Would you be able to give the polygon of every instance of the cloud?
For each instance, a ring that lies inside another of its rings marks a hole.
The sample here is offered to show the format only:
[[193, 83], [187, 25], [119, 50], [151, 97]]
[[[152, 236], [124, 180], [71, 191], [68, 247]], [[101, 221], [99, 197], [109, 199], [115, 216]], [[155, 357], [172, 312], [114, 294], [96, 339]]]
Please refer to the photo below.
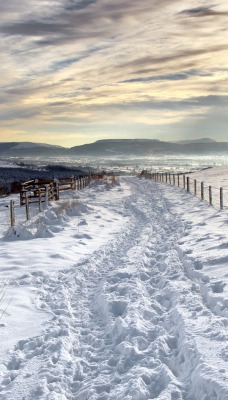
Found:
[[[4, 135], [4, 126], [17, 123], [17, 131], [32, 132], [32, 126], [40, 126], [40, 132], [53, 128], [66, 130], [75, 128], [75, 134], [94, 129], [98, 134], [101, 121], [105, 121], [106, 129], [110, 120], [115, 127], [123, 126], [127, 129], [127, 120], [132, 129], [132, 121], [141, 121], [142, 127], [151, 123], [170, 125], [170, 133], [174, 122], [180, 124], [185, 130], [185, 121], [209, 114], [216, 109], [220, 110], [227, 105], [226, 100], [228, 89], [227, 51], [226, 16], [228, 9], [226, 0], [220, 0], [213, 6], [205, 1], [199, 4], [194, 0], [187, 0], [183, 3], [177, 0], [117, 0], [112, 2], [105, 0], [41, 0], [32, 2], [27, 0], [0, 3], [1, 20], [0, 33], [1, 68], [3, 72], [0, 77], [1, 93], [0, 97], [2, 126], [0, 132]], [[219, 113], [213, 112], [214, 119]]]
[[178, 14], [182, 14], [187, 15], [193, 17], [202, 17], [219, 16], [227, 16], [228, 14], [228, 12], [221, 12], [213, 10], [211, 7], [206, 7], [197, 7], [183, 10]]
[[[227, 48], [226, 44], [223, 44], [219, 46], [208, 46], [207, 48], [191, 49], [186, 49], [186, 48], [181, 51], [177, 52], [171, 52], [173, 53], [168, 55], [162, 56], [148, 56], [140, 58], [137, 57], [129, 62], [125, 63], [119, 65], [119, 68], [129, 68], [129, 67], [133, 70], [132, 73], [140, 74], [144, 74], [154, 70], [154, 66], [158, 64], [163, 65], [163, 66], [167, 63], [175, 62], [184, 60], [185, 62], [189, 59], [192, 59], [198, 56], [201, 57], [204, 55], [215, 53], [224, 52]], [[141, 67], [142, 69], [137, 69]]]
[[98, 1], [94, 0], [81, 0], [83, 1], [71, 2], [67, 2], [64, 8], [65, 8], [66, 11], [76, 11], [87, 8], [88, 7], [96, 3]]
[[191, 78], [192, 73], [183, 72], [183, 73], [180, 72], [176, 74], [173, 74], [149, 76], [145, 78], [136, 78], [128, 79], [124, 81], [122, 81], [122, 83], [126, 83], [143, 82], [163, 81], [176, 81], [188, 79], [190, 76]]

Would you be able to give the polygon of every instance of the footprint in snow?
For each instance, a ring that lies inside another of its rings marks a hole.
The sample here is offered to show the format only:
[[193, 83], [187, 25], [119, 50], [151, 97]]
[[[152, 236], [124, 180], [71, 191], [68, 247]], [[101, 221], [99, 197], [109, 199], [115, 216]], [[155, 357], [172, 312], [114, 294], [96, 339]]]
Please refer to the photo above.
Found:
[[74, 237], [72, 238], [79, 239], [92, 239], [92, 237], [90, 235], [86, 234], [77, 234], [72, 236]]

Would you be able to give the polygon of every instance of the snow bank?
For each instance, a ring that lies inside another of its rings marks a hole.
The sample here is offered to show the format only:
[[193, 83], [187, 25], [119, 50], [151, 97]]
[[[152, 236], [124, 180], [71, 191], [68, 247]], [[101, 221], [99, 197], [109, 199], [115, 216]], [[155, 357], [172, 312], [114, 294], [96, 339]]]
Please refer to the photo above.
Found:
[[[86, 190], [79, 202], [85, 207], [80, 212], [75, 204], [70, 206], [53, 205], [42, 216], [42, 224], [50, 230], [53, 236], [26, 241], [26, 253], [22, 246], [13, 249], [23, 251], [23, 260], [18, 255], [17, 260], [9, 255], [13, 248], [22, 244], [23, 240], [3, 240], [0, 244], [6, 265], [0, 273], [5, 279], [8, 265], [12, 272], [6, 290], [16, 290], [16, 294], [23, 293], [34, 303], [26, 302], [26, 309], [34, 314], [37, 334], [14, 333], [14, 343], [8, 340], [0, 372], [1, 379], [0, 396], [2, 400], [42, 399], [99, 400], [172, 400], [176, 399], [197, 400], [226, 400], [228, 395], [227, 356], [227, 272], [225, 268], [228, 254], [227, 215], [209, 207], [183, 190], [138, 178], [122, 178], [120, 186], [116, 185], [107, 190], [106, 183], [99, 183]], [[11, 319], [10, 313], [4, 320], [5, 326], [0, 328], [7, 338], [7, 325]], [[38, 311], [46, 321], [43, 326], [37, 315]], [[31, 232], [35, 225], [35, 220], [30, 222]], [[37, 261], [39, 247], [43, 249]], [[27, 266], [26, 273], [22, 265], [23, 261]], [[58, 232], [52, 230], [57, 227], [63, 229]], [[25, 312], [20, 316], [25, 322]], [[11, 304], [16, 309], [18, 302]]]
[[58, 202], [53, 203], [45, 210], [41, 213], [39, 213], [27, 222], [22, 223], [17, 226], [11, 227], [8, 229], [4, 235], [4, 238], [10, 240], [26, 240], [38, 238], [48, 238], [52, 237], [57, 233], [64, 229], [64, 225], [74, 217], [78, 217], [83, 215], [89, 213], [91, 209], [85, 204], [77, 199], [70, 199], [68, 200], [62, 200]]

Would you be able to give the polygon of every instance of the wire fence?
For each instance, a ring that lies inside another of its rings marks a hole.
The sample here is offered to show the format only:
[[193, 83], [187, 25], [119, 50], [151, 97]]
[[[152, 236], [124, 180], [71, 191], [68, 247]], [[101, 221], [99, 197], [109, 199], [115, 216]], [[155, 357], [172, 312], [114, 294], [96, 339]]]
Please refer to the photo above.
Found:
[[203, 181], [191, 178], [185, 174], [181, 174], [161, 173], [159, 172], [151, 173], [145, 170], [141, 172], [141, 176], [144, 176], [145, 178], [154, 180], [162, 183], [171, 185], [185, 189], [189, 193], [190, 193], [199, 198], [203, 201], [207, 202], [211, 206], [213, 206], [222, 210], [228, 207], [228, 189], [226, 188], [209, 185]]

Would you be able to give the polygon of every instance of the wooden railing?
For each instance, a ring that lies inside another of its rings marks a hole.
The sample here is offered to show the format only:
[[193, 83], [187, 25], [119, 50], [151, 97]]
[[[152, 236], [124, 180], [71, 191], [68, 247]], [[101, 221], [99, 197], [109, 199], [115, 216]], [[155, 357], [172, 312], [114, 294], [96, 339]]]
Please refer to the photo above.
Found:
[[[104, 179], [104, 174], [93, 174], [89, 173], [91, 174], [81, 177], [70, 177], [54, 179], [50, 180], [40, 179], [31, 180], [27, 182], [22, 183], [21, 187], [20, 196], [20, 206], [25, 206], [26, 210], [26, 219], [29, 220], [30, 218], [30, 205], [36, 203], [39, 205], [39, 211], [42, 211], [42, 203], [48, 204], [50, 200], [51, 201], [55, 201], [60, 199], [60, 193], [64, 191], [71, 190], [81, 190], [87, 186], [88, 186], [92, 179], [93, 180]], [[14, 202], [12, 199], [10, 202], [10, 225], [13, 226], [15, 225], [15, 209]]]
[[35, 180], [23, 183], [22, 188], [20, 194], [20, 206], [26, 205], [27, 200], [31, 203], [40, 203], [44, 202], [48, 203], [50, 201], [55, 200], [59, 200], [60, 192], [68, 190], [80, 190], [89, 184], [90, 180], [90, 176], [84, 176], [86, 177], [78, 178], [73, 177], [67, 178], [60, 178], [52, 180]]

